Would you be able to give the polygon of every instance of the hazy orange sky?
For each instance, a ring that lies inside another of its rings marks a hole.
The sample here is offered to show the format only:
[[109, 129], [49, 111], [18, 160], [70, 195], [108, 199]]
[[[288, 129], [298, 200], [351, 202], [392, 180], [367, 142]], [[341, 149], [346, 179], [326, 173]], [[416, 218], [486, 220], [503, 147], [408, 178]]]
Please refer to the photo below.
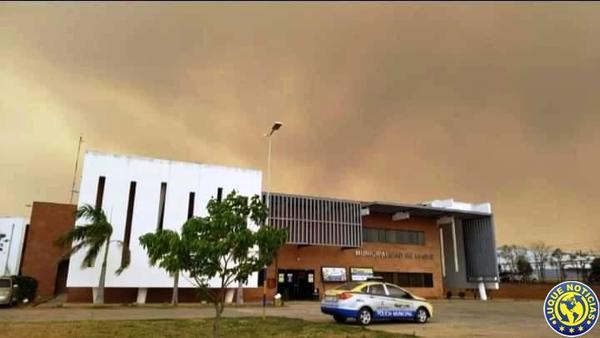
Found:
[[28, 216], [31, 201], [68, 202], [78, 137], [85, 137], [84, 149], [266, 169], [266, 140], [261, 136], [276, 119], [286, 123], [273, 142], [273, 191], [372, 200], [416, 202], [442, 198], [493, 203], [499, 243], [529, 244], [537, 239], [568, 249], [600, 249], [600, 93], [600, 3], [459, 4], [248, 4], [95, 4], [0, 4], [0, 214]]

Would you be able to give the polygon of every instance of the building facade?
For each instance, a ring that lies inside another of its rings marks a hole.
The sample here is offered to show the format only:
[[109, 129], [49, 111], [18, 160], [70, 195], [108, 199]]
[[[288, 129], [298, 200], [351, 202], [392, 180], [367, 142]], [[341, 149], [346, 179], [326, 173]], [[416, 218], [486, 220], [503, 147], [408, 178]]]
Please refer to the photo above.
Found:
[[[247, 196], [262, 194], [270, 209], [269, 225], [288, 230], [287, 242], [280, 250], [274, 263], [266, 269], [254, 273], [243, 287], [243, 298], [247, 301], [260, 301], [266, 283], [268, 300], [278, 292], [286, 299], [318, 299], [326, 290], [347, 281], [363, 280], [374, 274], [430, 298], [440, 298], [448, 288], [497, 288], [498, 279], [493, 218], [490, 204], [471, 204], [445, 200], [416, 204], [359, 201], [278, 193], [262, 193], [261, 171], [201, 164], [89, 152], [85, 156], [78, 205], [89, 204], [104, 209], [113, 227], [113, 239], [122, 241], [131, 251], [131, 265], [120, 275], [115, 274], [124, 252], [119, 245], [109, 246], [106, 302], [164, 302], [169, 301], [173, 280], [164, 270], [149, 265], [146, 253], [139, 243], [140, 235], [162, 229], [179, 230], [188, 218], [206, 215], [206, 205], [210, 198], [236, 191]], [[84, 269], [81, 265], [84, 256], [83, 252], [71, 257], [68, 267], [68, 302], [89, 302], [98, 283], [100, 264]], [[198, 301], [189, 277], [183, 272], [179, 280], [181, 301]]]
[[0, 276], [9, 276], [19, 274], [21, 263], [23, 247], [25, 240], [28, 220], [18, 217], [0, 217]]

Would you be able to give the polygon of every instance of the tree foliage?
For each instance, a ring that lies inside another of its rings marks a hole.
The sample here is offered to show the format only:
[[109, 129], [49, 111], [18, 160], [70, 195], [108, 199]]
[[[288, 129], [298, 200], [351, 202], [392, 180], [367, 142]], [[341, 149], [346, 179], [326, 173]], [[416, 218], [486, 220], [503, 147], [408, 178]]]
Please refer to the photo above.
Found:
[[[123, 246], [123, 241], [111, 240], [113, 228], [102, 209], [86, 204], [77, 209], [75, 216], [79, 220], [83, 220], [87, 222], [86, 224], [77, 226], [73, 229], [55, 240], [55, 245], [62, 247], [70, 247], [65, 256], [73, 255], [81, 250], [85, 249], [86, 251], [81, 267], [85, 269], [94, 266], [97, 258], [102, 248], [104, 247], [104, 255], [100, 275], [98, 297], [93, 301], [96, 303], [104, 303], [104, 289], [108, 252], [111, 241]], [[118, 276], [123, 270], [129, 266], [130, 260], [130, 250], [126, 247], [124, 248], [120, 267], [115, 272]]]
[[516, 262], [517, 267], [517, 271], [522, 275], [526, 281], [532, 273], [533, 269], [530, 263], [524, 255], [521, 255], [517, 257], [517, 264]]
[[[179, 242], [177, 233], [166, 230], [153, 234], [146, 234], [140, 238], [142, 245], [147, 249], [151, 264], [156, 264], [172, 274], [176, 271], [182, 271], [189, 275], [201, 292], [208, 296], [214, 307], [216, 316], [213, 326], [213, 336], [219, 336], [219, 319], [224, 309], [225, 289], [247, 282], [251, 274], [272, 263], [279, 249], [285, 241], [287, 235], [284, 230], [274, 228], [264, 225], [269, 212], [266, 206], [256, 195], [249, 199], [233, 191], [223, 200], [211, 199], [207, 205], [208, 216], [188, 219], [183, 225]], [[215, 290], [210, 288], [209, 281], [217, 279], [219, 284]], [[249, 226], [250, 222], [259, 227], [254, 232]]]
[[178, 304], [178, 293], [179, 273], [185, 268], [184, 264], [189, 255], [186, 247], [182, 239], [176, 231], [160, 229], [155, 233], [148, 233], [140, 237], [140, 244], [146, 249], [151, 266], [157, 265], [161, 268], [168, 272], [170, 276], [174, 277], [174, 281], [172, 302], [173, 306]]

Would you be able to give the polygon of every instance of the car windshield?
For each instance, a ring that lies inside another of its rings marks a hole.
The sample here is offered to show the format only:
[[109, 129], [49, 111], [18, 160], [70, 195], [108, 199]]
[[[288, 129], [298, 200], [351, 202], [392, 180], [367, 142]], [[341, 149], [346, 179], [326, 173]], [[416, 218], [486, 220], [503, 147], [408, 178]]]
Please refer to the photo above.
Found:
[[337, 290], [351, 290], [362, 284], [359, 282], [349, 282], [344, 284], [343, 284], [335, 288]]
[[8, 279], [0, 279], [0, 288], [7, 288], [11, 286], [10, 280]]

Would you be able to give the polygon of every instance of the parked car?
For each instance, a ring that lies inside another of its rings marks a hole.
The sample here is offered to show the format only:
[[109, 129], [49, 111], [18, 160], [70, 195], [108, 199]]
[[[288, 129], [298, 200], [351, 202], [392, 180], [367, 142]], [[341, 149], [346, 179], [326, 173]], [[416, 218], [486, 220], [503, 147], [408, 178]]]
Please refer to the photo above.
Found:
[[365, 282], [352, 282], [346, 283], [334, 289], [325, 292], [321, 305], [321, 311], [326, 314], [332, 315], [336, 322], [344, 323], [349, 318], [355, 318], [360, 325], [369, 325], [372, 321], [385, 320], [405, 319], [412, 320], [418, 323], [426, 323], [433, 315], [433, 307], [427, 301], [396, 285], [379, 281], [367, 281]]
[[16, 295], [16, 288], [18, 288], [18, 285], [13, 283], [13, 279], [9, 277], [0, 277], [0, 305], [10, 305], [14, 304], [17, 300]]

